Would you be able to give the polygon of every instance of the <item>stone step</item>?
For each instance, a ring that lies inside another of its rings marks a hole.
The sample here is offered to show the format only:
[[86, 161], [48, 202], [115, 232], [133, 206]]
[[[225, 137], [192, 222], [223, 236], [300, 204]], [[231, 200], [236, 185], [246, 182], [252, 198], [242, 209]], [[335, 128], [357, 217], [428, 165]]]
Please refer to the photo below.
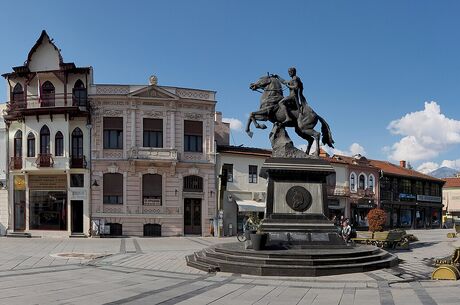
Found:
[[71, 238], [87, 238], [87, 236], [85, 234], [81, 233], [73, 233], [68, 237]]
[[255, 257], [270, 259], [290, 259], [294, 256], [298, 259], [303, 259], [307, 260], [312, 259], [323, 259], [327, 258], [331, 259], [335, 258], [338, 259], [352, 256], [357, 257], [367, 256], [376, 254], [382, 251], [382, 250], [374, 246], [360, 246], [359, 248], [353, 247], [343, 248], [334, 248], [326, 249], [323, 247], [319, 248], [299, 249], [289, 251], [283, 250], [265, 250], [257, 251], [244, 249], [244, 244], [227, 244], [219, 245], [212, 248], [216, 252], [231, 255], [237, 255]]
[[8, 232], [6, 236], [8, 237], [25, 238], [30, 238], [32, 237], [31, 233], [21, 232]]
[[336, 262], [349, 263], [357, 263], [381, 260], [388, 254], [382, 251], [377, 251], [369, 255], [361, 256], [352, 255], [352, 256], [338, 258], [334, 257], [309, 258], [305, 258], [294, 256], [287, 258], [269, 258], [246, 255], [239, 255], [225, 254], [214, 251], [212, 248], [203, 249], [206, 257], [214, 258], [228, 261], [241, 262], [245, 262], [254, 264], [275, 265], [309, 265], [313, 266], [326, 265], [333, 265], [338, 263]]
[[186, 260], [187, 266], [191, 267], [210, 273], [214, 273], [219, 270], [217, 266], [202, 262], [197, 260], [197, 256], [196, 258], [197, 253], [196, 253], [186, 256]]
[[391, 267], [397, 265], [397, 257], [389, 253], [385, 253], [385, 256], [374, 261], [355, 263], [351, 263], [327, 265], [294, 265], [272, 264], [255, 264], [247, 262], [235, 261], [231, 261], [220, 259], [212, 258], [206, 255], [198, 254], [195, 257], [198, 263], [217, 266], [220, 272], [241, 273], [254, 275], [277, 276], [317, 276], [338, 274], [360, 272], [365, 272], [378, 269]]

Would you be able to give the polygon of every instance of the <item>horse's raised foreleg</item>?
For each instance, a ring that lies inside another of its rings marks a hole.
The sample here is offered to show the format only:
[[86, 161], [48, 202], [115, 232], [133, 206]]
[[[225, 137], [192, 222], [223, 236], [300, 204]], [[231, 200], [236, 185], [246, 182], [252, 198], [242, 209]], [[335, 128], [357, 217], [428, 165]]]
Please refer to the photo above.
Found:
[[256, 120], [264, 121], [268, 120], [268, 111], [266, 110], [260, 110], [255, 112], [251, 112], [246, 125], [246, 132], [252, 139], [253, 133], [250, 129], [251, 122], [252, 123], [253, 123], [256, 128], [261, 129], [265, 129], [268, 127], [264, 124], [259, 124]]
[[248, 136], [252, 138], [253, 134], [253, 133], [250, 129], [251, 122], [253, 122], [252, 115], [253, 117], [253, 113], [251, 113], [248, 119], [246, 126], [246, 130], [245, 130], [248, 135]]

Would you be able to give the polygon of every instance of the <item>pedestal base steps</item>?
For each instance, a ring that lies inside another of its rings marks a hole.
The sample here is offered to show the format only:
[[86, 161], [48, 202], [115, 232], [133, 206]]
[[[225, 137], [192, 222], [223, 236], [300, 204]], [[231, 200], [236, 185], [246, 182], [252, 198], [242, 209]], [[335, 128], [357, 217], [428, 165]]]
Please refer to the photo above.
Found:
[[360, 245], [351, 245], [330, 247], [318, 246], [310, 246], [306, 249], [298, 249], [268, 250], [256, 251], [244, 248], [244, 243], [226, 243], [204, 249], [186, 257], [187, 265], [208, 272], [224, 272], [264, 276], [320, 276], [371, 271], [376, 269], [389, 268], [397, 265], [399, 260], [396, 256], [374, 246]]

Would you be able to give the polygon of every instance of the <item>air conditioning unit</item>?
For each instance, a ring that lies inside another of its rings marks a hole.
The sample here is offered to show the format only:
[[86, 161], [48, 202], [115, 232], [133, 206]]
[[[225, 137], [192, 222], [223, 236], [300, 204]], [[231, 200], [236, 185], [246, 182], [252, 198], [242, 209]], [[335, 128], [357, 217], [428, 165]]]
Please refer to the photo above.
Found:
[[265, 199], [266, 193], [264, 192], [253, 192], [253, 200], [255, 201], [262, 202], [260, 201], [265, 201]]

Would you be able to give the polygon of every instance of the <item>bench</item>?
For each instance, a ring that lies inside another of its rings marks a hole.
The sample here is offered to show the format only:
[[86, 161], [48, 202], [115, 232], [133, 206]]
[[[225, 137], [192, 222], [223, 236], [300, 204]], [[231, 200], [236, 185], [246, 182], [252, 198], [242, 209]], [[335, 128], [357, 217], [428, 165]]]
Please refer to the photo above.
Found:
[[404, 236], [404, 232], [400, 231], [386, 231], [382, 232], [357, 232], [357, 237], [351, 240], [356, 243], [361, 243], [374, 245], [381, 248], [392, 248], [407, 249], [409, 245], [409, 241]]

